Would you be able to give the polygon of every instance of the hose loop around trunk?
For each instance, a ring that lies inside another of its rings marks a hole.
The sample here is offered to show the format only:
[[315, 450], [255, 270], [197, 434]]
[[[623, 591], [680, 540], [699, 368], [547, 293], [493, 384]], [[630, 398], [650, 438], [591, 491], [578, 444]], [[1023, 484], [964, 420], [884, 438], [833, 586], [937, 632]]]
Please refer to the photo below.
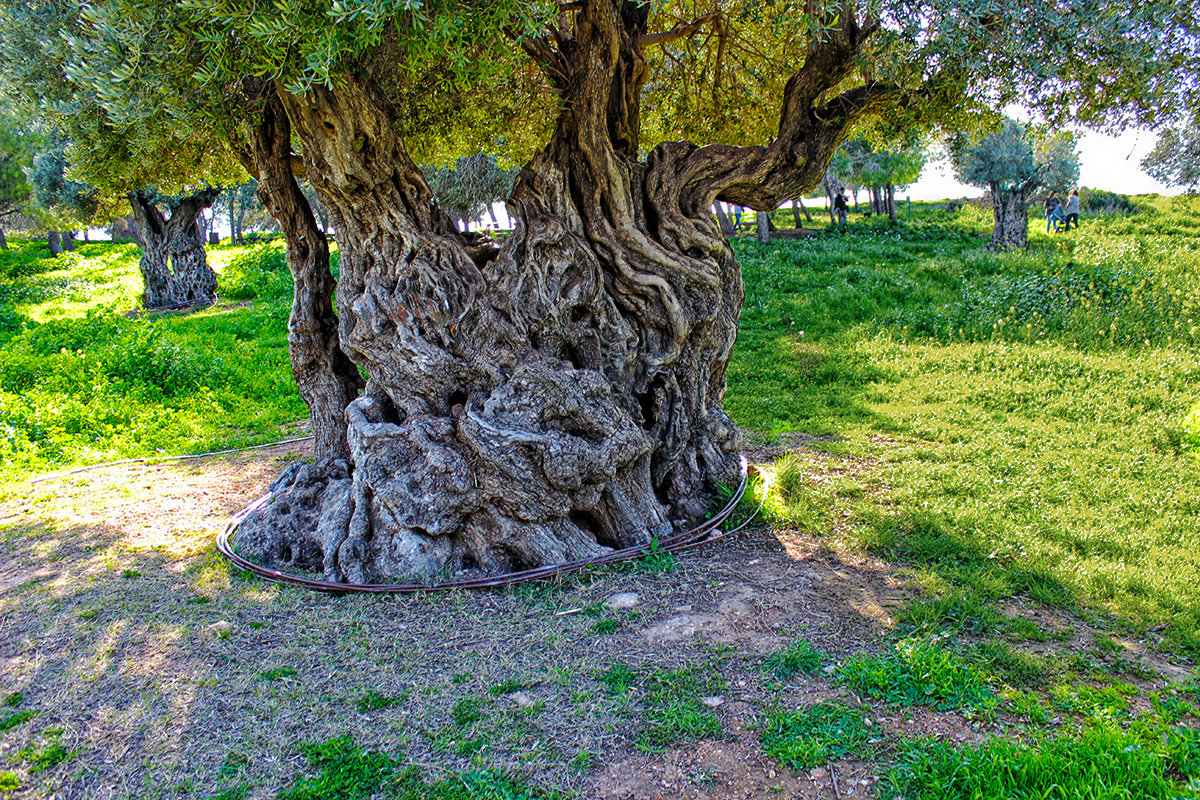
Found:
[[744, 529], [762, 510], [762, 501], [749, 516], [734, 528], [722, 531], [720, 527], [730, 518], [746, 493], [749, 483], [749, 465], [743, 456], [740, 461], [741, 480], [726, 505], [717, 513], [694, 528], [657, 540], [652, 550], [637, 546], [609, 552], [593, 558], [534, 568], [501, 575], [424, 584], [418, 583], [388, 584], [351, 584], [304, 577], [264, 567], [249, 561], [236, 553], [231, 544], [231, 538], [246, 517], [266, 504], [271, 496], [266, 494], [233, 515], [216, 540], [218, 551], [236, 567], [276, 583], [296, 585], [313, 590], [338, 594], [351, 593], [392, 594], [439, 591], [455, 589], [492, 589], [530, 581], [547, 580], [592, 566], [630, 560], [652, 553], [676, 553], [728, 537]]

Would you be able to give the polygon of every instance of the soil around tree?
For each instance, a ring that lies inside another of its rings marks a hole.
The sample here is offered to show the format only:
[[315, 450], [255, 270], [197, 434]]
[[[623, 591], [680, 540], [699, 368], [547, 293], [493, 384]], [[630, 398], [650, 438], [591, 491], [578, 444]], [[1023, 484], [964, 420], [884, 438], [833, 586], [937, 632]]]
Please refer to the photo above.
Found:
[[[486, 764], [524, 775], [531, 783], [600, 798], [853, 798], [871, 796], [879, 767], [850, 759], [795, 773], [764, 755], [754, 725], [767, 708], [836, 700], [867, 703], [880, 731], [974, 743], [991, 732], [959, 713], [890, 708], [853, 695], [824, 672], [775, 683], [760, 667], [763, 657], [802, 636], [828, 655], [831, 664], [882, 648], [898, 607], [912, 593], [893, 564], [836, 548], [796, 531], [758, 526], [731, 540], [682, 554], [672, 571], [657, 571], [634, 565], [592, 571], [555, 584], [529, 584], [505, 590], [384, 597], [323, 595], [239, 575], [214, 552], [213, 539], [230, 514], [261, 495], [283, 464], [307, 454], [295, 445], [203, 461], [109, 467], [45, 482], [6, 486], [0, 519], [0, 696], [20, 695], [18, 708], [34, 716], [0, 734], [0, 742], [25, 790], [64, 798], [185, 796], [206, 797], [244, 784], [247, 798], [272, 798], [304, 772], [301, 744], [350, 734], [360, 745], [442, 773]], [[616, 663], [637, 671], [701, 666], [718, 672], [724, 688], [709, 703], [722, 727], [714, 737], [672, 744], [661, 753], [636, 748], [643, 721], [626, 701], [608, 694], [596, 676]], [[811, 451], [794, 441], [785, 447], [809, 461], [813, 477], [870, 471], [870, 464]], [[53, 736], [71, 757], [40, 771], [11, 754], [36, 751]], [[632, 605], [615, 611], [606, 605], [615, 595], [633, 595]], [[1090, 633], [1078, 620], [1063, 619], [1085, 643]], [[758, 458], [775, 457], [784, 445], [759, 449]], [[377, 708], [361, 705], [372, 694], [388, 701]], [[473, 710], [469, 726], [458, 723], [466, 706]]]

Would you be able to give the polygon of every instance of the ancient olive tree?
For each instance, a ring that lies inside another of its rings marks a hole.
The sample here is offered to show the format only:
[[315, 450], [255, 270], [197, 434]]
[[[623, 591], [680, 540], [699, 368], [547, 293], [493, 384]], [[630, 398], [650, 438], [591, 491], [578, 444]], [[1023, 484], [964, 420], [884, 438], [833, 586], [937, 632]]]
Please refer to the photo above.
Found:
[[[743, 293], [739, 266], [709, 211], [718, 200], [766, 211], [820, 183], [833, 151], [861, 119], [884, 110], [898, 127], [967, 122], [971, 108], [1020, 96], [1049, 115], [1070, 114], [1088, 121], [1145, 117], [1162, 104], [1179, 104], [1194, 69], [1194, 16], [1163, 0], [1115, 16], [1099, 1], [1074, 4], [1071, 13], [1007, 2], [715, 3], [698, 10], [689, 3], [588, 0], [568, 4], [434, 0], [423, 4], [281, 0], [260, 8], [229, 0], [176, 4], [126, 1], [90, 6], [88, 24], [141, 7], [188, 17], [173, 29], [188, 79], [215, 95], [250, 86], [257, 105], [246, 126], [267, 168], [288, 166], [294, 139], [306, 173], [338, 230], [337, 338], [341, 351], [368, 376], [365, 388], [344, 407], [348, 457], [292, 467], [275, 484], [271, 501], [244, 523], [235, 545], [263, 563], [314, 568], [334, 580], [356, 582], [477, 571], [491, 573], [583, 557], [650, 540], [703, 513], [720, 485], [736, 480], [740, 434], [721, 406]], [[460, 231], [439, 207], [416, 164], [483, 150], [526, 159], [508, 201], [517, 229], [499, 248]], [[306, 229], [289, 232], [288, 245], [323, 243]]]
[[1067, 132], [1056, 133], [1037, 130], [1011, 119], [1005, 119], [999, 129], [974, 140], [962, 136], [951, 144], [951, 155], [958, 177], [963, 182], [988, 188], [992, 202], [995, 223], [989, 247], [993, 249], [1023, 248], [1027, 244], [1028, 230], [1027, 208], [1031, 194], [1040, 189], [1052, 189], [1063, 192], [1078, 180], [1079, 160], [1073, 135]]

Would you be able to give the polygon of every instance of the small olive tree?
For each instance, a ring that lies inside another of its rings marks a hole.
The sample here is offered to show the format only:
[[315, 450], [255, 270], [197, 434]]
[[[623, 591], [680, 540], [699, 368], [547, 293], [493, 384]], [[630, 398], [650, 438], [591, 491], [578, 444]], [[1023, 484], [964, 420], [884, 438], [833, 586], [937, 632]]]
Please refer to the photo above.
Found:
[[1079, 162], [1074, 135], [1067, 131], [1049, 132], [1006, 118], [997, 130], [975, 139], [960, 136], [951, 141], [950, 151], [957, 175], [962, 182], [987, 188], [992, 199], [995, 224], [989, 249], [1024, 248], [1027, 243], [1028, 229], [1027, 208], [1031, 195], [1040, 188], [1063, 190], [1079, 178]]

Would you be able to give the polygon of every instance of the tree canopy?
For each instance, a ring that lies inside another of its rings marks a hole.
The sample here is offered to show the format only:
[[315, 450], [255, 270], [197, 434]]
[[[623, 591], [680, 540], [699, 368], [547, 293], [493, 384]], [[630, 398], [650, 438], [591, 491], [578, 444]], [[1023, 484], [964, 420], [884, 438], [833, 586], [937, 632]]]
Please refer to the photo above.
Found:
[[974, 139], [964, 136], [951, 143], [951, 156], [960, 181], [985, 188], [1012, 191], [1023, 187], [1026, 192], [1039, 187], [1064, 191], [1077, 181], [1079, 174], [1079, 159], [1075, 147], [1075, 136], [1067, 131], [1053, 131], [1023, 124], [1011, 119], [1005, 119], [999, 129]]
[[1154, 148], [1141, 162], [1144, 170], [1153, 177], [1169, 185], [1182, 187], [1189, 191], [1200, 189], [1200, 124], [1194, 121], [1188, 124], [1163, 130]]

